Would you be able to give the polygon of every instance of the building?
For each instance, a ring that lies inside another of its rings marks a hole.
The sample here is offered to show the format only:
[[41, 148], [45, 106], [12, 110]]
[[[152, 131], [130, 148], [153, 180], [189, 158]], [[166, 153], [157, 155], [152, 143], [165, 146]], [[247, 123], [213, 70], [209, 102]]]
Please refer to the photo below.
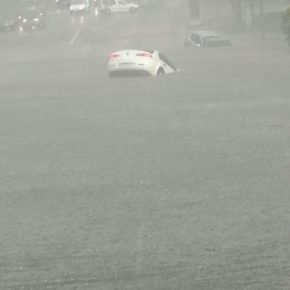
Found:
[[197, 23], [209, 24], [227, 27], [232, 26], [247, 27], [251, 27], [257, 24], [260, 20], [262, 15], [267, 18], [269, 14], [276, 14], [277, 15], [289, 7], [290, 3], [290, 0], [187, 0], [189, 9], [189, 15], [192, 22]]

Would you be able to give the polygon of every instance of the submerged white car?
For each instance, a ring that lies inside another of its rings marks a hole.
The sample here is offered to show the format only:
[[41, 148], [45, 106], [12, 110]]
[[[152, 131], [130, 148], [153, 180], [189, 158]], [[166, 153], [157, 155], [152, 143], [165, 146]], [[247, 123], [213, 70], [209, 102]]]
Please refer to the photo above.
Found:
[[108, 66], [109, 72], [109, 77], [134, 75], [153, 76], [172, 73], [179, 71], [166, 56], [157, 51], [145, 50], [119, 50], [121, 51], [116, 51], [111, 54]]

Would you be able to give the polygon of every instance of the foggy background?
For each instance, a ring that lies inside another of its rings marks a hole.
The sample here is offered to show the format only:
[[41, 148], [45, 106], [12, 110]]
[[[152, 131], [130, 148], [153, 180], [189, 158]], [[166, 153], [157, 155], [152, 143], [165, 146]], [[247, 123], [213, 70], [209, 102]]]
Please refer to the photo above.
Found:
[[[17, 15], [33, 3], [46, 12], [47, 26], [44, 31], [0, 32], [0, 269], [0, 290], [137, 289], [141, 290], [198, 289], [282, 290], [290, 288], [289, 206], [290, 138], [289, 66], [290, 52], [280, 27], [281, 14], [289, 5], [289, 1], [263, 1], [263, 15], [260, 1], [244, 1], [239, 9], [236, 2], [199, 0], [197, 10], [192, 11], [187, 1], [165, 1], [159, 5], [131, 14], [103, 16], [92, 11], [85, 15], [71, 16], [67, 8], [58, 9], [53, 1], [39, 1], [1, 0], [1, 20]], [[108, 79], [107, 65], [110, 53], [115, 50], [136, 48], [155, 49], [161, 51], [181, 69], [179, 73], [159, 77]], [[233, 43], [232, 47], [194, 49], [184, 47], [184, 39], [191, 30], [206, 28], [218, 31]]]

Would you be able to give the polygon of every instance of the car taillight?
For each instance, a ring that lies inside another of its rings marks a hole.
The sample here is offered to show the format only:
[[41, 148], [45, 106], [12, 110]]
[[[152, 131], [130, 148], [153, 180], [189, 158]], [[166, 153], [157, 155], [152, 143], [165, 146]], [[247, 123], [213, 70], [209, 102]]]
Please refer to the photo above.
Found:
[[114, 59], [120, 57], [120, 55], [118, 54], [113, 53], [110, 55], [110, 59]]
[[144, 53], [146, 52], [142, 53], [137, 53], [136, 56], [141, 57], [147, 57], [152, 58], [152, 54], [148, 53]]

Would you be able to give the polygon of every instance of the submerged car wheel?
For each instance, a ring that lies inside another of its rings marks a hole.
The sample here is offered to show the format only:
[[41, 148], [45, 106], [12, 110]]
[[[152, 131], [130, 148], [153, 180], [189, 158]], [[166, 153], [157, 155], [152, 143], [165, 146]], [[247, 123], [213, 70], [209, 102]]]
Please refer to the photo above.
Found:
[[157, 72], [157, 76], [163, 75], [164, 73], [164, 72], [163, 68], [160, 67]]

